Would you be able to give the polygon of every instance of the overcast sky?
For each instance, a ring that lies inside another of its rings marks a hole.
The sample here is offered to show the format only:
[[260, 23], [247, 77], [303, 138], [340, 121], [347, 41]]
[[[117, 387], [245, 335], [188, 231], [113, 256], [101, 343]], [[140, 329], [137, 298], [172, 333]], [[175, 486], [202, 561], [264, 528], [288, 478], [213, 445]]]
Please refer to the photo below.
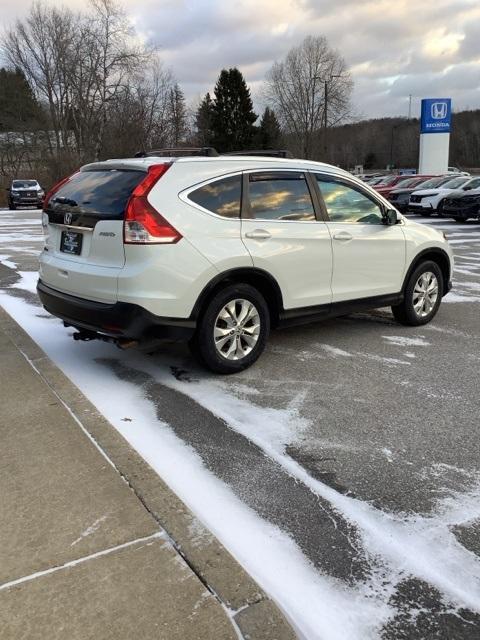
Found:
[[[212, 89], [221, 67], [238, 66], [244, 74], [259, 109], [259, 87], [273, 61], [281, 59], [291, 47], [300, 43], [306, 35], [325, 35], [331, 46], [337, 49], [346, 60], [354, 81], [354, 106], [358, 116], [408, 115], [409, 93], [413, 96], [412, 115], [419, 115], [419, 102], [422, 97], [452, 97], [454, 109], [480, 108], [480, 0], [122, 0], [139, 33], [159, 47], [165, 64], [171, 68], [190, 101]], [[25, 15], [31, 0], [0, 0], [0, 18], [6, 23]], [[78, 8], [87, 6], [86, 0], [49, 0], [55, 4]]]

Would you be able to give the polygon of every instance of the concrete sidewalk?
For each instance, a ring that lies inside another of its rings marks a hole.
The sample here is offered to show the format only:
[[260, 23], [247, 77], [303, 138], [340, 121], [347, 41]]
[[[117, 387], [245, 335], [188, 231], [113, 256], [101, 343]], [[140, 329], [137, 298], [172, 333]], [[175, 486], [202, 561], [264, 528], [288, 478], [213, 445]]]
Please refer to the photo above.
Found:
[[39, 639], [132, 639], [236, 639], [289, 640], [295, 637], [280, 612], [213, 536], [204, 530], [198, 543], [199, 522], [106, 421], [5, 312], [0, 309], [0, 627], [2, 640]]

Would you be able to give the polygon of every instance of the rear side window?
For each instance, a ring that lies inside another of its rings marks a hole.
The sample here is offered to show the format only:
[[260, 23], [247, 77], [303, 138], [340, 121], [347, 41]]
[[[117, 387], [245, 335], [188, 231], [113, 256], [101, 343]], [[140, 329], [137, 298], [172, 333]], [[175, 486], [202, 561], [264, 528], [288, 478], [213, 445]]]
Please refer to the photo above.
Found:
[[241, 196], [241, 176], [237, 175], [216, 180], [205, 185], [191, 192], [188, 197], [191, 201], [205, 209], [220, 216], [228, 218], [240, 218]]
[[99, 216], [111, 219], [122, 219], [127, 202], [134, 188], [146, 175], [143, 171], [123, 170], [103, 170], [101, 171], [83, 171], [76, 174], [55, 193], [48, 206], [48, 210], [57, 213], [69, 211], [74, 214], [83, 214]]
[[266, 173], [253, 173], [249, 175], [249, 217], [255, 219], [291, 221], [315, 221], [315, 214], [312, 200], [304, 173], [298, 172], [276, 172]]

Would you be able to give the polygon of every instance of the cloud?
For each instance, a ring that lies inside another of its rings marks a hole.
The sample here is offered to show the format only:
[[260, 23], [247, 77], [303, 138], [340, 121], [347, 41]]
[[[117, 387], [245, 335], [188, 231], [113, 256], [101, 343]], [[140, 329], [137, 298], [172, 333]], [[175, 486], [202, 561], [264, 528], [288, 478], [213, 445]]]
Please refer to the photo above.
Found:
[[[413, 95], [414, 115], [418, 114], [420, 97], [452, 96], [455, 109], [480, 107], [480, 4], [477, 0], [307, 0], [158, 0], [122, 0], [142, 36], [159, 48], [163, 60], [173, 71], [188, 97], [193, 100], [213, 87], [222, 67], [239, 66], [252, 89], [257, 109], [261, 108], [261, 83], [273, 61], [283, 58], [290, 48], [300, 43], [306, 35], [325, 35], [332, 46], [342, 54], [350, 67], [355, 84], [353, 97], [356, 112], [366, 117], [407, 114], [409, 95]], [[29, 8], [29, 0], [2, 0], [2, 16], [9, 21]], [[87, 7], [87, 1], [68, 0], [68, 6]], [[57, 5], [62, 0], [49, 0]]]

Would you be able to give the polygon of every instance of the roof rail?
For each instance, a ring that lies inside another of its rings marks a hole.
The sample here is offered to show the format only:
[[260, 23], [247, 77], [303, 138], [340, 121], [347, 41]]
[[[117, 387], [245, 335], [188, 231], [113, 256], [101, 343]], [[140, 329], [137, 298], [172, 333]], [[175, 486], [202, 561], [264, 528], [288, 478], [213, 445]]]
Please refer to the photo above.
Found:
[[277, 150], [271, 149], [264, 150], [245, 150], [239, 151], [227, 152], [221, 155], [247, 156], [265, 156], [269, 157], [292, 158], [294, 157], [290, 151], [286, 149]]
[[187, 148], [164, 148], [146, 151], [139, 151], [133, 156], [137, 158], [146, 157], [166, 156], [171, 157], [198, 156], [216, 157], [220, 154], [212, 147], [191, 147]]

